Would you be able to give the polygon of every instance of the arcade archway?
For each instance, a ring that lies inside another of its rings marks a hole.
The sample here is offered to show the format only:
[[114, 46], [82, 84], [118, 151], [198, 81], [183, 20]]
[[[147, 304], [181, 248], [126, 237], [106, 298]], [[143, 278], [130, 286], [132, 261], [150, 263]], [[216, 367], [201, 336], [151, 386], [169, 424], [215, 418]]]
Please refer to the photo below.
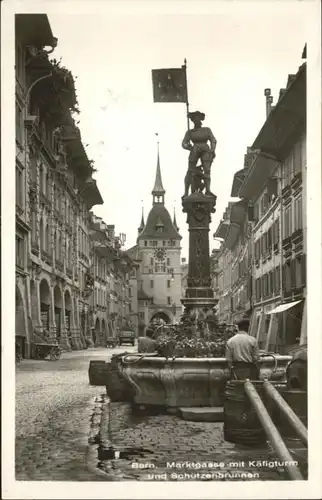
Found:
[[67, 333], [67, 335], [70, 339], [71, 335], [71, 323], [72, 305], [70, 293], [67, 289], [64, 294], [65, 312], [65, 325]]
[[153, 315], [150, 322], [153, 324], [162, 325], [171, 323], [170, 318], [168, 314], [162, 311], [159, 311]]
[[49, 325], [50, 303], [50, 291], [48, 283], [44, 278], [40, 283], [40, 308], [41, 320], [44, 331], [45, 330], [49, 331]]
[[61, 291], [58, 285], [56, 285], [54, 289], [54, 309], [55, 317], [56, 331], [57, 339], [60, 339], [61, 335], [61, 330], [62, 310], [62, 296]]
[[26, 315], [23, 298], [20, 290], [18, 286], [16, 286], [16, 299], [15, 322], [15, 332], [16, 348], [20, 355], [25, 358], [26, 354], [27, 332]]

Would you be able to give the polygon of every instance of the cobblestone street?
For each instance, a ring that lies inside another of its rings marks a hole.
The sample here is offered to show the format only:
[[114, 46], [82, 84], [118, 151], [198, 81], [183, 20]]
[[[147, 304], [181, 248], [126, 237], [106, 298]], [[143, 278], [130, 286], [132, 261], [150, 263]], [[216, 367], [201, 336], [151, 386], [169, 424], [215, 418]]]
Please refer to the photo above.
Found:
[[88, 384], [88, 369], [90, 360], [106, 360], [112, 353], [134, 350], [128, 346], [117, 349], [93, 349], [64, 353], [59, 361], [52, 361], [25, 360], [16, 367], [16, 480], [57, 480], [61, 481], [82, 480], [100, 480], [95, 474], [89, 472], [86, 462], [86, 455], [91, 416], [95, 405], [95, 399], [106, 391], [104, 387], [93, 387]]
[[[120, 480], [173, 480], [240, 480], [239, 474], [248, 474], [247, 480], [278, 480], [285, 479], [283, 468], [262, 464], [256, 466], [253, 461], [273, 461], [277, 459], [269, 448], [251, 448], [235, 445], [224, 440], [222, 423], [185, 421], [174, 415], [133, 415], [130, 406], [124, 403], [110, 403], [109, 427], [111, 440], [115, 451], [120, 455], [118, 459], [102, 460], [101, 468]], [[221, 464], [217, 467], [213, 466], [208, 467], [205, 463]], [[188, 460], [192, 464], [185, 464]]]

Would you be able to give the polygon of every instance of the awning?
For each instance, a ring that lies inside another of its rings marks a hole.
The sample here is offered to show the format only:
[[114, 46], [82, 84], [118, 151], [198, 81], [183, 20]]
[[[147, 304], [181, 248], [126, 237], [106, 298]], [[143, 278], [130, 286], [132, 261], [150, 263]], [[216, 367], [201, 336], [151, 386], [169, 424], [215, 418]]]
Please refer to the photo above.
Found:
[[300, 300], [292, 302], [286, 304], [282, 304], [278, 306], [272, 310], [266, 313], [266, 315], [267, 315], [284, 312], [285, 311], [293, 307], [301, 302], [303, 300]]

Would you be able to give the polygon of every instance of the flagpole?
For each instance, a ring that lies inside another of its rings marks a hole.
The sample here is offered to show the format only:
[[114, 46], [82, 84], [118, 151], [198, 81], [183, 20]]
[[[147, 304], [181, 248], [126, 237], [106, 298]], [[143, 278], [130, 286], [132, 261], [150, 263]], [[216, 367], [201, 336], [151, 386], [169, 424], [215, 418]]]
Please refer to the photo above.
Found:
[[186, 94], [186, 104], [187, 118], [187, 122], [188, 130], [190, 130], [189, 116], [189, 109], [188, 92], [187, 74], [187, 60], [185, 57], [184, 61], [184, 65], [181, 67], [184, 69], [185, 73]]

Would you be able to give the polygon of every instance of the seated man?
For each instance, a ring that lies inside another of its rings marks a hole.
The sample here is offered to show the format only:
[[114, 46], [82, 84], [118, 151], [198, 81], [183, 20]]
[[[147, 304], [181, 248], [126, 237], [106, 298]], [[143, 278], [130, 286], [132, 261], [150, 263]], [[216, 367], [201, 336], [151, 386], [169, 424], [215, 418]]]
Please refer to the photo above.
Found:
[[153, 340], [154, 330], [150, 328], [148, 328], [146, 332], [146, 336], [139, 337], [138, 340], [138, 352], [141, 353], [151, 353], [156, 352], [156, 342], [157, 341]]
[[259, 375], [259, 369], [257, 365], [259, 358], [259, 352], [257, 340], [248, 334], [249, 326], [249, 319], [241, 319], [237, 324], [238, 328], [238, 332], [226, 342], [226, 357], [233, 378], [244, 380], [247, 378], [254, 380], [258, 379]]

